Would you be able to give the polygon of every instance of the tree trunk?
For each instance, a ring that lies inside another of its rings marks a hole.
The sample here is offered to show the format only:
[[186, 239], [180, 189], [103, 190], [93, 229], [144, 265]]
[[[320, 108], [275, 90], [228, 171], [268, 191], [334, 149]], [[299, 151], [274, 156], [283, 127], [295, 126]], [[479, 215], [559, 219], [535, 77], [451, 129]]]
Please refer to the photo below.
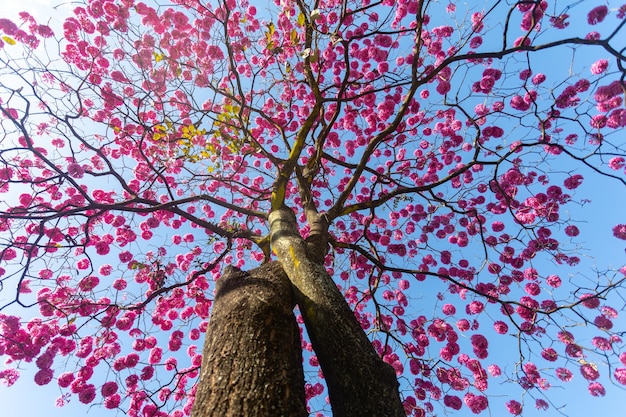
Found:
[[320, 257], [310, 253], [305, 242], [298, 232], [294, 213], [289, 209], [285, 207], [270, 213], [271, 245], [294, 287], [294, 295], [299, 306], [313, 347], [325, 377], [334, 417], [361, 417], [365, 416], [388, 417], [402, 417], [406, 415], [399, 396], [397, 379], [391, 366], [383, 362], [376, 352], [354, 316], [348, 305], [324, 267], [319, 261]]
[[293, 314], [294, 303], [291, 285], [280, 264], [274, 261], [247, 272], [228, 266], [217, 284], [211, 319], [207, 330], [200, 375], [192, 417], [291, 417], [307, 416], [305, 400], [300, 333]]

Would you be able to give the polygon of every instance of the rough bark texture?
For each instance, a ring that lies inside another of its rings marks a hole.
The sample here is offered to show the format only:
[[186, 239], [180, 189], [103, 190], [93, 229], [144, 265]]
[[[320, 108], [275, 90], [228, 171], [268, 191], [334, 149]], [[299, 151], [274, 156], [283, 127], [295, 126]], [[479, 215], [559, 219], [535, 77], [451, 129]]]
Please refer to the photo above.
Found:
[[228, 267], [218, 282], [210, 324], [207, 330], [200, 375], [192, 417], [292, 417], [307, 416], [305, 401], [300, 335], [293, 313], [294, 302], [290, 283], [280, 264], [273, 262], [247, 272], [232, 267]]
[[294, 294], [304, 319], [307, 331], [325, 377], [334, 417], [361, 417], [365, 416], [388, 417], [402, 417], [406, 415], [399, 396], [397, 379], [391, 366], [383, 362], [373, 348], [343, 297], [321, 263], [313, 261], [317, 258], [310, 254], [306, 244], [298, 232], [294, 213], [286, 207], [270, 213], [271, 245], [294, 287]]

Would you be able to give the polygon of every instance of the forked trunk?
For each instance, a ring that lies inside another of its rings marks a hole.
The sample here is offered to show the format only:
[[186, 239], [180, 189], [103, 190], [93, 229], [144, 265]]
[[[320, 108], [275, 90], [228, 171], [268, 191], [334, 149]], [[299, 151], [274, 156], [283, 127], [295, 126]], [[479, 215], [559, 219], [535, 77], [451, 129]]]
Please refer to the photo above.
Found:
[[405, 413], [398, 392], [398, 383], [392, 368], [381, 360], [364, 333], [346, 302], [320, 261], [323, 256], [315, 256], [299, 234], [293, 212], [285, 207], [270, 214], [271, 245], [279, 260], [245, 272], [229, 267], [218, 282], [211, 320], [207, 331], [201, 372], [192, 417], [298, 417], [307, 415], [305, 402], [301, 347], [299, 333], [293, 313], [294, 301], [299, 305], [313, 347], [325, 376], [334, 417], [404, 417]]

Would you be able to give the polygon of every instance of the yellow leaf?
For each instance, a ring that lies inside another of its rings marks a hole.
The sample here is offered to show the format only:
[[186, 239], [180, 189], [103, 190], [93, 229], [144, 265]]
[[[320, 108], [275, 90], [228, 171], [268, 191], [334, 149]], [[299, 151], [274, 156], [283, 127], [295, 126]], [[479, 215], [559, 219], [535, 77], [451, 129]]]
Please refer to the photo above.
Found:
[[305, 16], [304, 14], [300, 12], [298, 15], [297, 19], [298, 25], [303, 26], [305, 23]]
[[5, 42], [10, 45], [15, 45], [16, 43], [16, 41], [12, 38], [8, 36], [2, 36], [1, 39]]
[[164, 54], [156, 53], [158, 52], [153, 52], [154, 57], [156, 62], [159, 62], [165, 58]]
[[291, 39], [291, 43], [295, 45], [297, 42], [298, 38], [298, 34], [296, 30], [294, 29], [293, 29], [290, 34]]

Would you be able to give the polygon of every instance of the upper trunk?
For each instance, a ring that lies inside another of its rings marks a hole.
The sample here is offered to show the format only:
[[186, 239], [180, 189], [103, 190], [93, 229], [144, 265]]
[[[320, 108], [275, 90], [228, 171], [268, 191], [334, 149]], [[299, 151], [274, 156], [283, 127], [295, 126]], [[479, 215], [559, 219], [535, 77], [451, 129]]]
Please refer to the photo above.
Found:
[[294, 295], [299, 306], [313, 347], [325, 377], [334, 417], [360, 417], [364, 416], [391, 417], [402, 417], [406, 415], [399, 396], [397, 379], [391, 366], [383, 362], [373, 348], [348, 305], [324, 267], [319, 260], [324, 256], [316, 256], [310, 252], [297, 229], [295, 216], [290, 209], [284, 207], [270, 214], [271, 245], [294, 287]]
[[247, 273], [229, 266], [217, 283], [211, 319], [207, 330], [200, 375], [192, 417], [290, 417], [307, 416], [305, 399], [300, 336], [293, 312], [294, 304], [291, 285], [280, 264], [275, 262], [263, 265]]

